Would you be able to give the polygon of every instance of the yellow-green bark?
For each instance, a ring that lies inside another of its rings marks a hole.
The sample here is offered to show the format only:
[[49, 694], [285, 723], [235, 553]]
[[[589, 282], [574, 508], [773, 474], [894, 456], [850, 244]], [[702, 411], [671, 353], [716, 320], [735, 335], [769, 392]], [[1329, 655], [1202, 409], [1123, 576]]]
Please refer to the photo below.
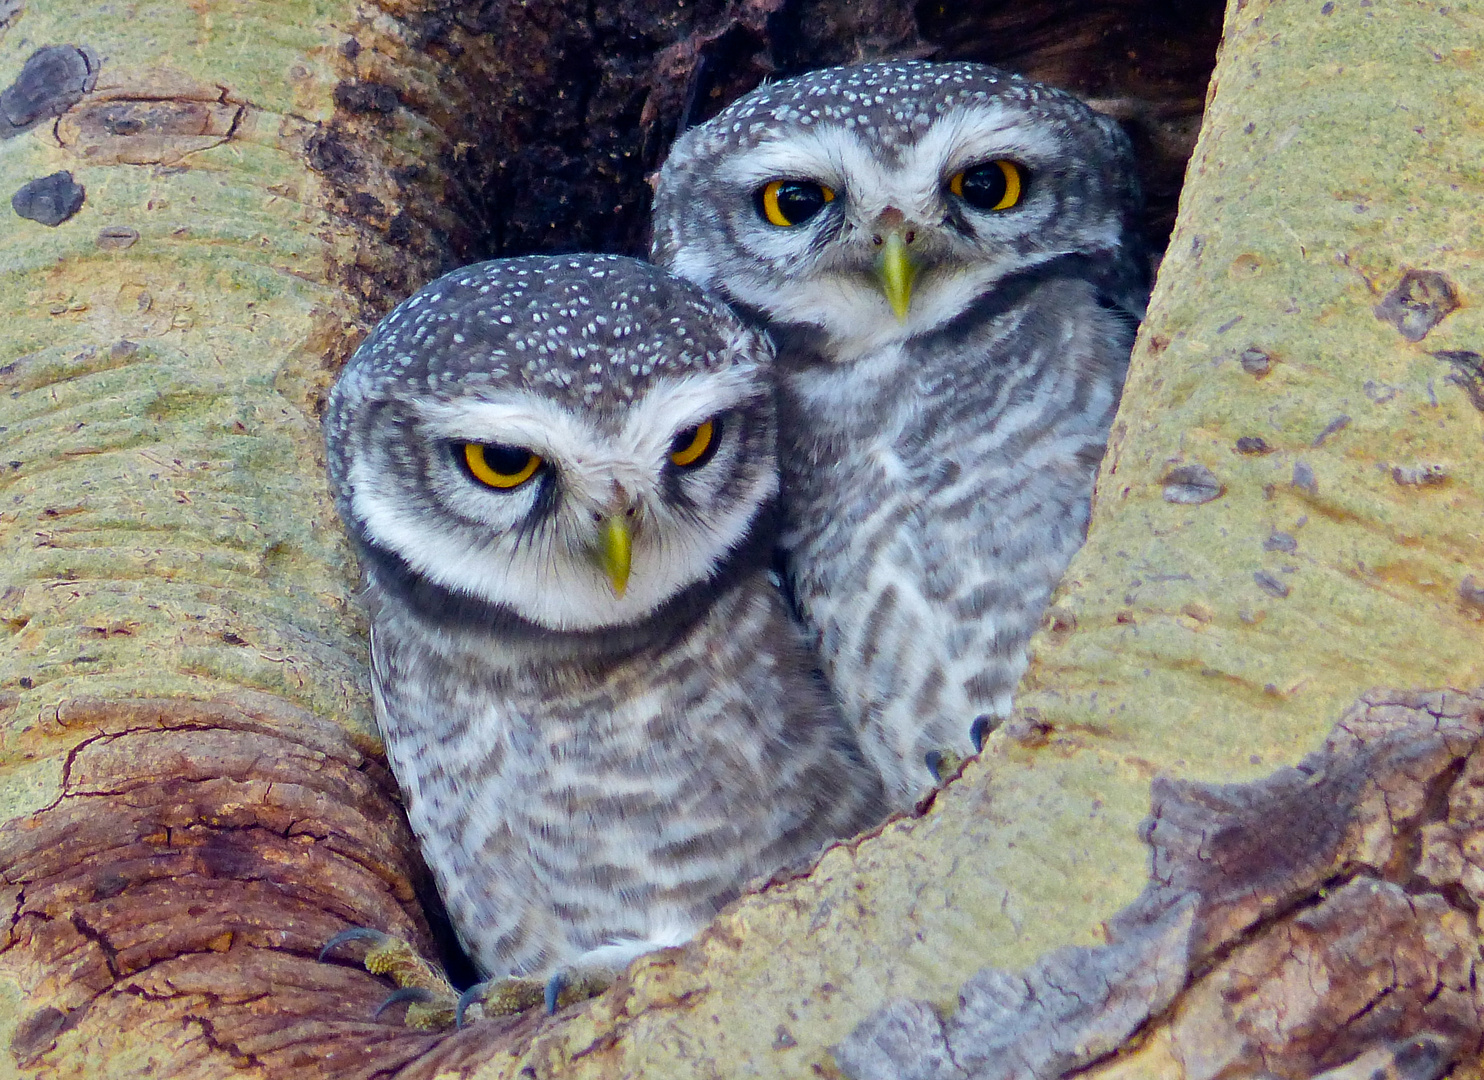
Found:
[[[1435, 351], [1479, 349], [1484, 339], [1484, 239], [1479, 162], [1484, 105], [1484, 12], [1417, 4], [1337, 5], [1328, 16], [1288, 3], [1247, 4], [1232, 13], [1203, 131], [1102, 476], [1089, 543], [1069, 572], [1056, 606], [1077, 628], [1042, 640], [1020, 700], [1058, 727], [1083, 732], [1099, 753], [1140, 755], [1188, 775], [1244, 779], [1310, 748], [1357, 692], [1374, 685], [1474, 687], [1484, 681], [1484, 614], [1459, 593], [1465, 577], [1484, 575], [1484, 418]], [[1419, 341], [1410, 342], [1373, 311], [1409, 268], [1438, 271], [1452, 281], [1463, 303]], [[1172, 466], [1203, 463], [1226, 485], [1223, 498], [1197, 507], [1164, 502], [1161, 479]], [[1256, 379], [1240, 361], [1249, 348], [1268, 354], [1272, 373]], [[1239, 454], [1235, 443], [1246, 435], [1264, 439], [1269, 453]], [[1293, 537], [1296, 552], [1263, 549], [1275, 531]], [[1260, 571], [1289, 589], [1281, 598], [1253, 580]]]
[[[361, 18], [348, 3], [27, 4], [0, 40], [0, 71], [9, 82], [41, 45], [76, 44], [102, 60], [96, 89], [64, 116], [0, 144], [0, 191], [64, 169], [87, 190], [82, 209], [54, 229], [6, 212], [0, 232], [4, 356], [0, 361], [0, 565], [0, 820], [8, 821], [5, 896], [13, 909], [0, 962], [0, 1073], [39, 1065], [98, 1075], [136, 1075], [146, 1060], [167, 1073], [217, 1066], [246, 1052], [212, 1050], [201, 1026], [215, 994], [272, 980], [277, 948], [306, 953], [336, 924], [285, 906], [281, 926], [262, 909], [276, 896], [319, 899], [323, 914], [382, 920], [426, 942], [408, 880], [415, 864], [387, 782], [362, 755], [378, 746], [369, 707], [362, 619], [354, 606], [355, 569], [326, 490], [316, 405], [368, 317], [344, 283], [342, 268], [374, 252], [375, 236], [338, 211], [330, 185], [308, 166], [309, 147], [334, 112], [333, 87], [349, 73], [339, 47]], [[125, 935], [100, 930], [130, 896], [165, 897]], [[171, 878], [217, 929], [189, 926], [193, 912], [167, 910]], [[219, 971], [192, 976], [173, 957], [191, 953], [224, 961]], [[77, 874], [35, 866], [75, 847]], [[118, 861], [102, 884], [86, 874]]]
[[[12, 74], [39, 43], [87, 44], [104, 58], [99, 88], [223, 99], [241, 115], [230, 140], [155, 164], [92, 163], [113, 154], [59, 146], [47, 125], [0, 147], [0, 187], [9, 192], [35, 177], [67, 168], [88, 193], [82, 211], [53, 230], [11, 215], [4, 222], [5, 274], [0, 284], [6, 326], [7, 452], [3, 530], [8, 585], [4, 617], [15, 633], [0, 663], [7, 688], [27, 677], [10, 714], [21, 719], [71, 696], [202, 696], [247, 685], [273, 692], [369, 734], [363, 646], [351, 598], [350, 560], [322, 482], [310, 466], [321, 454], [317, 421], [307, 408], [326, 377], [320, 367], [354, 329], [324, 267], [340, 231], [302, 160], [302, 142], [329, 112], [331, 32], [322, 5], [238, 4], [223, 10], [138, 4], [128, 17], [97, 18], [93, 5], [48, 4], [26, 9], [1, 44], [4, 69]], [[29, 797], [7, 777], [6, 817], [46, 804], [56, 785], [39, 776]], [[137, 229], [139, 240], [123, 251], [100, 248], [97, 234], [109, 226]], [[12, 721], [6, 764], [14, 769], [22, 731]]]
[[[1205, 122], [1105, 466], [1088, 543], [1071, 567], [1019, 698], [1051, 731], [1043, 746], [1002, 731], [926, 816], [829, 855], [811, 878], [741, 902], [679, 965], [641, 963], [636, 994], [557, 1029], [527, 1056], [539, 1075], [598, 1076], [633, 1069], [644, 1075], [830, 1075], [828, 1048], [889, 996], [923, 997], [951, 1012], [960, 982], [985, 964], [1016, 969], [1055, 946], [1100, 942], [1101, 924], [1144, 887], [1149, 855], [1137, 836], [1155, 773], [1234, 781], [1263, 775], [1314, 750], [1348, 703], [1371, 685], [1475, 687], [1484, 681], [1484, 624], [1458, 593], [1464, 577], [1484, 578], [1484, 418], [1430, 350], [1480, 349], [1484, 322], [1470, 299], [1484, 294], [1484, 11], [1419, 4], [1300, 4], [1232, 3]], [[1407, 267], [1439, 270], [1456, 284], [1463, 305], [1416, 344], [1372, 312]], [[1174, 465], [1204, 463], [1226, 487], [1224, 496], [1199, 506], [1164, 501], [1164, 478]], [[1399, 484], [1392, 469], [1442, 464], [1446, 483]], [[1271, 356], [1272, 372], [1256, 379], [1240, 363], [1250, 346]], [[1296, 555], [1262, 549], [1274, 529], [1296, 537]], [[1242, 436], [1261, 436], [1274, 452], [1248, 457], [1234, 448]], [[1295, 463], [1311, 466], [1318, 494], [1293, 488]], [[1260, 570], [1289, 588], [1282, 600], [1255, 583]], [[518, 1076], [512, 1060], [480, 1075]], [[1141, 1059], [1130, 1075], [1154, 1075], [1154, 1059]], [[1315, 446], [1336, 417], [1351, 419]]]
[[[64, 846], [103, 789], [137, 775], [165, 788], [176, 758], [198, 789], [178, 807], [142, 806], [139, 843], [195, 886], [240, 864], [205, 859], [216, 829], [262, 833], [253, 859], [330, 867], [278, 887], [322, 898], [219, 929], [224, 916], [143, 924], [135, 954], [90, 940], [114, 885], [81, 876], [0, 943], [0, 1074], [189, 1075], [312, 1073], [374, 1045], [442, 1055], [450, 1070], [487, 1076], [831, 1076], [829, 1049], [890, 996], [922, 997], [950, 1010], [962, 981], [985, 964], [1018, 969], [1058, 945], [1100, 943], [1103, 923], [1144, 887], [1149, 855], [1138, 834], [1154, 774], [1245, 780], [1302, 757], [1369, 685], [1478, 686], [1484, 666], [1480, 614], [1459, 590], [1468, 575], [1482, 583], [1480, 415], [1434, 350], [1480, 350], [1484, 14], [1466, 5], [1233, 3], [1206, 123], [1102, 480], [1089, 543], [1069, 573], [1021, 695], [1027, 717], [1004, 728], [927, 813], [830, 852], [812, 875], [742, 899], [690, 948], [642, 959], [616, 991], [549, 1025], [410, 1042], [365, 1020], [367, 991], [343, 969], [313, 966], [313, 943], [357, 918], [420, 936], [404, 830], [366, 753], [373, 748], [352, 564], [326, 497], [315, 408], [338, 363], [387, 297], [374, 283], [431, 274], [440, 252], [392, 246], [385, 219], [415, 199], [390, 179], [396, 165], [423, 163], [422, 192], [437, 190], [472, 102], [447, 61], [420, 50], [397, 5], [203, 2], [191, 5], [32, 4], [0, 38], [0, 82], [42, 44], [85, 44], [104, 61], [95, 93], [60, 121], [0, 143], [0, 193], [63, 168], [88, 190], [83, 210], [55, 229], [10, 216], [1, 227], [0, 599], [0, 817], [14, 851], [38, 828]], [[1372, 311], [1408, 268], [1438, 271], [1454, 282], [1462, 305], [1415, 344]], [[208, 117], [202, 130], [139, 149], [124, 129], [78, 123], [93, 105], [153, 96]], [[403, 108], [381, 127], [335, 109], [335, 85], [358, 78], [396, 86]], [[1169, 470], [1198, 463], [1216, 475], [1225, 493], [1198, 506], [1164, 500]], [[337, 123], [358, 170], [353, 205], [323, 138]], [[1179, 1076], [1156, 1036], [1132, 1063]], [[243, 1036], [204, 1035], [201, 1020], [233, 1010]], [[18, 911], [39, 900], [8, 876], [2, 902]], [[427, 196], [416, 220], [456, 224]], [[1292, 536], [1296, 551], [1263, 550], [1274, 530]], [[1235, 441], [1255, 436], [1272, 452], [1241, 455]], [[283, 1034], [312, 1014], [316, 1040]], [[219, 993], [241, 975], [241, 1000]]]

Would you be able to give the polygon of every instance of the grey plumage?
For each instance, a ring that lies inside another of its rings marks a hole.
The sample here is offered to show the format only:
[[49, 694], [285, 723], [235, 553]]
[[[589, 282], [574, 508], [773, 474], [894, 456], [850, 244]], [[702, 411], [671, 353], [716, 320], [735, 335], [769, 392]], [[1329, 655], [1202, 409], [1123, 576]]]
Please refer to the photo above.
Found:
[[907, 805], [934, 782], [923, 757], [936, 748], [972, 753], [971, 724], [1004, 717], [1025, 664], [1025, 646], [1087, 523], [1089, 498], [1147, 292], [1146, 270], [1135, 232], [1140, 203], [1132, 150], [1116, 124], [1064, 93], [982, 65], [897, 62], [824, 70], [758, 89], [678, 140], [660, 174], [654, 215], [654, 261], [722, 294], [778, 343], [785, 544], [791, 586], [841, 704], [898, 805]]
[[696, 288], [636, 260], [599, 256], [511, 259], [465, 268], [436, 281], [388, 315], [356, 353], [332, 393], [325, 428], [336, 503], [361, 556], [372, 623], [373, 673], [379, 719], [413, 825], [462, 941], [486, 976], [545, 977], [571, 969], [616, 969], [637, 953], [686, 940], [747, 882], [870, 824], [884, 813], [881, 787], [828, 696], [766, 570], [776, 528], [775, 418], [767, 342]]

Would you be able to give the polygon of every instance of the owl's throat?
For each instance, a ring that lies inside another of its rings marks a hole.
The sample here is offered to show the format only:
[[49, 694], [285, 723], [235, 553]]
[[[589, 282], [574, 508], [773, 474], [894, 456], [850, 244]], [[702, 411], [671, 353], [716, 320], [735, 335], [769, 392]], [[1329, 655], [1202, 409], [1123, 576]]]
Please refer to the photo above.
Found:
[[719, 559], [709, 576], [684, 587], [644, 615], [630, 622], [587, 629], [557, 629], [528, 618], [507, 604], [494, 602], [439, 583], [416, 569], [401, 555], [351, 531], [364, 573], [380, 588], [366, 591], [368, 600], [379, 593], [431, 628], [458, 632], [496, 635], [509, 646], [532, 645], [548, 656], [555, 651], [589, 659], [626, 655], [672, 641], [709, 610], [718, 593], [734, 589], [769, 569], [780, 525], [779, 508], [775, 497], [760, 507], [744, 536]]

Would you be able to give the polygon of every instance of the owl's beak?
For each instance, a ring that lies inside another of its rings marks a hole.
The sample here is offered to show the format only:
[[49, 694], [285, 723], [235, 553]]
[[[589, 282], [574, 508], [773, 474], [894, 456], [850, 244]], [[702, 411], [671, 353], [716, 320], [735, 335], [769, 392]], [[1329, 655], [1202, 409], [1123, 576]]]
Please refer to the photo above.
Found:
[[631, 563], [632, 533], [629, 518], [621, 512], [608, 517], [602, 522], [597, 554], [599, 562], [611, 585], [616, 597], [624, 596], [630, 575]]
[[918, 269], [917, 261], [910, 251], [902, 228], [893, 228], [885, 233], [876, 261], [875, 270], [885, 296], [899, 322], [906, 322], [910, 306], [913, 283]]

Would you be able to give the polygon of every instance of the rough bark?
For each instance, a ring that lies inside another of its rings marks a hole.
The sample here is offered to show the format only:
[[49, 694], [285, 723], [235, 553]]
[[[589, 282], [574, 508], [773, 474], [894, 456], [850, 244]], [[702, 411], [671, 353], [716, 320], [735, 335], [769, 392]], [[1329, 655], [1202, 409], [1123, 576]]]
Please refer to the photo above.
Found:
[[[1241, 920], [1219, 901], [1268, 866], [1263, 845], [1235, 878], [1147, 882], [1141, 826], [1157, 773], [1183, 779], [1158, 789], [1150, 843], [1216, 780], [1256, 781], [1311, 750], [1367, 686], [1476, 687], [1480, 680], [1484, 566], [1478, 530], [1481, 411], [1477, 189], [1480, 15], [1426, 5], [1234, 3], [1205, 129], [1105, 475], [1092, 533], [1039, 642], [1021, 713], [926, 811], [829, 852], [812, 874], [754, 890], [693, 945], [641, 960], [613, 991], [584, 1007], [433, 1036], [368, 1019], [385, 986], [349, 963], [318, 963], [316, 947], [347, 924], [394, 930], [433, 954], [426, 886], [369, 718], [352, 564], [325, 494], [317, 419], [332, 374], [377, 314], [442, 268], [480, 256], [546, 249], [641, 250], [648, 207], [645, 181], [678, 125], [703, 118], [766, 75], [875, 55], [964, 56], [1001, 63], [1091, 95], [1127, 121], [1144, 151], [1152, 237], [1162, 237], [1201, 105], [1218, 8], [1064, 1], [981, 6], [793, 0], [603, 3], [203, 2], [118, 9], [0, 2], [0, 189], [14, 193], [0, 281], [0, 561], [0, 886], [10, 913], [0, 944], [0, 1074], [57, 1075], [836, 1075], [886, 1002], [906, 999], [913, 1031], [969, 1033], [1019, 988], [1100, 979], [1116, 1008], [1041, 1014], [1043, 1061], [1143, 1075], [1199, 1075], [1180, 1032], [1227, 1031], [1221, 1063], [1288, 1076], [1343, 1063], [1310, 1052], [1347, 1006], [1380, 1015], [1346, 1050], [1415, 1069], [1477, 1049], [1477, 1016], [1455, 1000], [1478, 951], [1458, 923], [1472, 913], [1471, 734], [1444, 738], [1418, 810], [1340, 816], [1253, 888], [1282, 898]], [[1319, 972], [1360, 888], [1388, 947], [1366, 971], [1411, 963], [1396, 985], [1451, 993], [1437, 1043], [1407, 1043], [1410, 998], [1341, 972], [1298, 1035], [1253, 1021], [1233, 1004], [1270, 994], [1283, 1012], [1301, 949]], [[1355, 822], [1406, 826], [1396, 858], [1334, 864]], [[1362, 738], [1345, 759], [1360, 793], [1392, 776]], [[1413, 718], [1468, 712], [1398, 696]]]
[[[16, 213], [3, 228], [5, 353], [0, 369], [4, 653], [0, 655], [1, 885], [9, 912], [0, 943], [0, 1068], [8, 1073], [209, 1075], [307, 1058], [360, 1057], [368, 1036], [409, 1057], [425, 1044], [365, 1023], [380, 987], [350, 969], [316, 963], [317, 945], [348, 923], [386, 923], [431, 949], [430, 929], [415, 895], [423, 878], [368, 716], [361, 624], [352, 603], [353, 569], [322, 482], [316, 402], [363, 326], [366, 302], [347, 288], [357, 262], [400, 263], [410, 281], [432, 272], [437, 260], [358, 226], [312, 166], [340, 75], [332, 27], [309, 5], [145, 5], [132, 13], [58, 4], [6, 7], [3, 110], [12, 129], [0, 147], [0, 172]], [[60, 175], [47, 200], [34, 181]], [[315, 1028], [313, 1016], [348, 1018]]]
[[[1370, 692], [1342, 718], [1318, 752], [1247, 785], [1156, 779], [1144, 837], [1152, 849], [1150, 880], [1139, 897], [1107, 922], [1107, 946], [1054, 949], [1021, 974], [985, 967], [960, 988], [957, 1010], [941, 1022], [930, 1003], [898, 998], [874, 1014], [835, 1048], [835, 1057], [854, 1080], [914, 1076], [929, 1080], [1046, 1080], [1075, 1074], [1100, 1077], [1165, 1075], [1204, 1080], [1233, 1075], [1313, 1076], [1384, 1048], [1413, 1057], [1409, 1076], [1436, 1076], [1457, 1060], [1475, 1055], [1484, 1037], [1484, 1008], [1475, 985], [1480, 956], [1474, 928], [1484, 879], [1472, 861], [1484, 830], [1478, 791], [1484, 776], [1484, 694]], [[1087, 1070], [1135, 1043], [1139, 1051]]]

